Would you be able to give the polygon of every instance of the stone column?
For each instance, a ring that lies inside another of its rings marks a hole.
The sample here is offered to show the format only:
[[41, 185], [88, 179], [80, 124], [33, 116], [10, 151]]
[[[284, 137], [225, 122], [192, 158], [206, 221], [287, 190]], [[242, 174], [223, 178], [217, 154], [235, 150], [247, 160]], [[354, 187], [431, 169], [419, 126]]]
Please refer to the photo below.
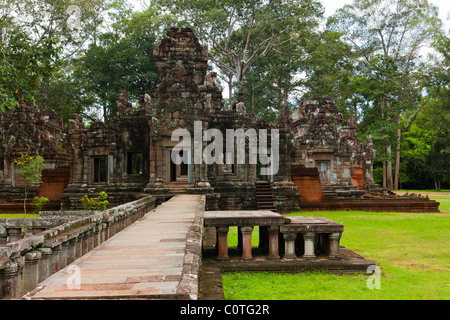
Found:
[[101, 242], [108, 240], [109, 238], [109, 223], [103, 222], [102, 223], [103, 229], [103, 233], [102, 238], [103, 236], [103, 241]]
[[16, 241], [22, 239], [22, 232], [21, 228], [8, 228], [9, 243], [15, 242]]
[[253, 259], [252, 254], [252, 246], [251, 239], [253, 228], [253, 226], [243, 226], [245, 227], [241, 227], [242, 239], [242, 259], [248, 260]]
[[279, 253], [279, 226], [277, 225], [273, 225], [268, 228], [269, 238], [269, 253], [268, 258], [271, 259], [278, 259], [280, 258]]
[[222, 227], [217, 227], [217, 237], [218, 237], [217, 241], [218, 255], [218, 259], [229, 259], [228, 252], [228, 235], [229, 227], [227, 226], [220, 226]]
[[101, 244], [102, 242], [102, 223], [100, 223], [95, 225], [94, 234], [94, 248]]
[[0, 300], [8, 300], [17, 298], [20, 294], [20, 277], [18, 277], [20, 272], [19, 267], [17, 262], [9, 261], [3, 267], [3, 269], [0, 269]]
[[297, 233], [293, 232], [291, 233], [283, 233], [283, 237], [285, 242], [285, 253], [283, 259], [290, 260], [294, 259], [296, 258], [295, 247], [295, 242], [297, 235]]
[[330, 250], [329, 259], [336, 260], [338, 260], [342, 258], [340, 252], [340, 239], [342, 234], [340, 233], [331, 233], [330, 235], [329, 233], [330, 246]]
[[52, 252], [50, 258], [50, 272], [51, 274], [55, 273], [60, 270], [59, 261], [59, 256], [62, 246], [60, 245], [58, 245], [52, 248]]
[[88, 238], [88, 252], [90, 252], [94, 247], [94, 237], [95, 233], [93, 229], [89, 229], [87, 232]]
[[69, 244], [69, 242], [68, 241], [64, 241], [61, 245], [61, 249], [59, 255], [59, 268], [62, 269], [66, 267], [67, 263], [67, 251]]
[[77, 236], [76, 249], [76, 255], [75, 260], [79, 258], [83, 255], [83, 233], [82, 233]]
[[39, 275], [38, 284], [46, 279], [51, 275], [50, 270], [50, 258], [52, 251], [50, 248], [39, 248], [38, 251], [40, 251], [42, 256], [39, 262]]
[[5, 228], [0, 228], [0, 246], [3, 246], [7, 244], [7, 240], [8, 236], [7, 229]]
[[75, 261], [76, 259], [77, 241], [77, 236], [75, 236], [68, 240], [67, 255], [67, 265], [69, 265]]
[[40, 251], [33, 251], [25, 254], [25, 265], [23, 273], [23, 293], [27, 293], [36, 288], [39, 282], [39, 260], [41, 259], [42, 255]]
[[304, 240], [304, 254], [303, 258], [312, 260], [316, 258], [314, 250], [315, 238], [315, 233], [313, 232], [308, 232], [303, 234]]
[[81, 256], [83, 256], [89, 252], [88, 245], [88, 230], [86, 230], [82, 235], [82, 249]]

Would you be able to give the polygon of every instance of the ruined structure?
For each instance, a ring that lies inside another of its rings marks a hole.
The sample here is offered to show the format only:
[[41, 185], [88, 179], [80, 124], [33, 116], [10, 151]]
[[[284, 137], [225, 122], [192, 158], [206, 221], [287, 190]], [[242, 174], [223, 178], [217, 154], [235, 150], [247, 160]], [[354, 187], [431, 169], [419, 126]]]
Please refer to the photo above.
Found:
[[[254, 121], [247, 112], [241, 91], [237, 102], [229, 108], [224, 107], [216, 73], [207, 74], [208, 62], [208, 47], [201, 44], [191, 29], [170, 28], [167, 37], [155, 45], [153, 54], [158, 76], [158, 84], [154, 89], [140, 93], [138, 104], [133, 107], [126, 90], [119, 90], [117, 105], [117, 115], [112, 123], [96, 122], [85, 128], [82, 118], [76, 115], [71, 117], [66, 138], [64, 137], [62, 120], [52, 111], [40, 110], [34, 106], [23, 103], [9, 114], [2, 114], [3, 135], [0, 150], [0, 173], [3, 202], [15, 201], [14, 188], [21, 187], [20, 176], [12, 161], [22, 153], [43, 156], [46, 162], [45, 182], [35, 193], [48, 197], [57, 202], [60, 198], [62, 210], [82, 209], [80, 199], [85, 195], [94, 196], [102, 191], [107, 193], [112, 206], [132, 201], [149, 194], [163, 199], [181, 193], [206, 195], [207, 210], [244, 210], [261, 209], [282, 212], [298, 211], [301, 207], [308, 210], [364, 207], [364, 203], [341, 204], [342, 200], [394, 197], [375, 187], [373, 181], [373, 162], [376, 154], [369, 136], [363, 144], [356, 135], [356, 118], [352, 116], [346, 124], [331, 98], [312, 98], [301, 103], [293, 116], [287, 108], [281, 110], [277, 124], [270, 124], [262, 120]], [[266, 143], [266, 157], [270, 164], [250, 161], [261, 154], [261, 143]], [[178, 155], [184, 162], [173, 162], [172, 151], [181, 145]], [[203, 157], [205, 151], [214, 154], [214, 162], [206, 163]], [[214, 137], [205, 136], [207, 129], [213, 129]], [[216, 148], [216, 140], [221, 140], [223, 145]], [[271, 168], [269, 174], [262, 174], [262, 170]], [[265, 133], [266, 142], [261, 140], [261, 133]], [[228, 144], [235, 147], [232, 151], [228, 151]], [[251, 143], [254, 137], [259, 144]], [[425, 206], [415, 207], [421, 211]], [[379, 202], [372, 205], [375, 210]]]
[[375, 160], [375, 152], [371, 137], [366, 137], [364, 143], [357, 137], [356, 116], [351, 116], [346, 125], [333, 100], [327, 96], [322, 99], [314, 97], [301, 103], [293, 116], [291, 128], [294, 136], [293, 140], [291, 177], [300, 192], [299, 202], [303, 210], [352, 210], [375, 211], [428, 212], [438, 212], [439, 203], [415, 195], [399, 196], [382, 188], [374, 183], [373, 176], [373, 164]]
[[[302, 200], [309, 202], [322, 200], [324, 195], [358, 196], [362, 195], [367, 187], [373, 184], [373, 162], [375, 158], [375, 152], [369, 138], [366, 146], [357, 138], [356, 129], [356, 119], [353, 115], [349, 120], [347, 126], [343, 126], [343, 117], [331, 98], [326, 97], [322, 99], [313, 98], [300, 104], [294, 116], [295, 120], [292, 127], [294, 132], [293, 164], [295, 178], [305, 191]], [[308, 195], [307, 188], [314, 192]]]
[[[57, 207], [59, 203], [59, 194], [63, 193], [68, 181], [69, 156], [64, 144], [63, 121], [53, 110], [41, 110], [34, 105], [22, 102], [9, 113], [2, 113], [1, 118], [2, 131], [0, 149], [0, 202], [10, 204], [6, 211], [14, 212], [17, 206], [13, 203], [22, 201], [25, 182], [16, 167], [14, 160], [18, 158], [23, 154], [28, 154], [32, 156], [42, 156], [45, 162], [42, 179], [44, 183], [39, 187], [34, 185], [30, 190], [30, 198], [35, 195], [47, 196]], [[23, 210], [23, 206], [18, 206], [19, 210]]]
[[[198, 130], [201, 134], [208, 129], [218, 129], [225, 136], [226, 130], [266, 129], [270, 133], [273, 127], [263, 122], [254, 123], [246, 113], [244, 103], [239, 103], [233, 110], [223, 110], [222, 96], [215, 72], [207, 76], [208, 48], [201, 44], [191, 30], [173, 28], [168, 31], [167, 37], [154, 47], [154, 58], [159, 77], [157, 87], [152, 91], [141, 93], [139, 106], [135, 108], [129, 103], [126, 91], [120, 91], [117, 117], [114, 124], [94, 123], [89, 129], [85, 129], [80, 118], [75, 116], [71, 120], [68, 139], [71, 151], [71, 180], [63, 196], [64, 208], [74, 208], [82, 194], [104, 190], [114, 198], [114, 193], [120, 193], [121, 198], [116, 201], [123, 202], [127, 196], [143, 192], [154, 195], [166, 196], [181, 193], [206, 194], [209, 209], [254, 209], [257, 205], [256, 193], [257, 165], [250, 163], [247, 156], [244, 164], [238, 164], [237, 155], [225, 153], [225, 157], [234, 157], [234, 164], [227, 164], [224, 158], [212, 164], [194, 162], [196, 149], [204, 150], [211, 143], [202, 138], [201, 145], [193, 139], [179, 155], [190, 162], [175, 164], [171, 157], [172, 149], [181, 142], [171, 140], [174, 130], [184, 129], [192, 135]], [[290, 178], [289, 159], [283, 156], [280, 160], [280, 172], [273, 177], [273, 194], [268, 195], [274, 209], [285, 211], [298, 210], [298, 193]], [[283, 130], [280, 134], [283, 155], [287, 154], [286, 144], [289, 139], [289, 130]], [[254, 151], [246, 144], [246, 156]], [[234, 143], [237, 148], [237, 138]]]

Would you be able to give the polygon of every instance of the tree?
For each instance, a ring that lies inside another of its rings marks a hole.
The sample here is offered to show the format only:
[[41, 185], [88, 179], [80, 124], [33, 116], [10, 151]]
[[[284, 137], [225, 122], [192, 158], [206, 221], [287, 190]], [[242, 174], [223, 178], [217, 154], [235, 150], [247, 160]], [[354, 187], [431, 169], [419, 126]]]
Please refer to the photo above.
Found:
[[41, 179], [42, 175], [42, 170], [44, 167], [44, 159], [40, 156], [33, 157], [27, 154], [21, 154], [20, 158], [13, 160], [19, 170], [22, 176], [26, 182], [25, 188], [24, 207], [24, 218], [26, 218], [26, 205], [27, 197], [31, 183], [32, 184], [42, 183]]
[[432, 101], [423, 112], [424, 116], [423, 127], [427, 129], [431, 134], [432, 138], [430, 151], [426, 159], [426, 172], [433, 178], [436, 190], [441, 189], [441, 183], [450, 183], [450, 108], [450, 54], [448, 50], [450, 43], [450, 37], [441, 35], [435, 39], [433, 46], [436, 50], [435, 54], [430, 54], [428, 63], [423, 63], [422, 66], [421, 78], [427, 91], [428, 97]]
[[118, 92], [121, 88], [128, 90], [131, 100], [137, 101], [140, 91], [148, 90], [156, 85], [157, 75], [153, 60], [153, 44], [159, 32], [159, 26], [155, 22], [159, 13], [153, 9], [140, 13], [135, 13], [127, 17], [119, 16], [115, 28], [98, 36], [97, 42], [90, 45], [84, 56], [79, 59], [79, 65], [74, 72], [76, 78], [85, 79], [86, 90], [95, 94], [98, 103], [103, 110], [103, 114], [105, 122], [112, 122], [116, 114]]
[[[421, 48], [431, 43], [435, 36], [441, 32], [441, 22], [438, 17], [438, 8], [424, 0], [419, 1], [405, 0], [355, 0], [352, 5], [346, 5], [328, 20], [328, 28], [342, 33], [346, 40], [359, 55], [359, 61], [362, 67], [369, 66], [373, 58], [380, 55], [390, 59], [397, 69], [400, 75], [394, 79], [385, 79], [390, 82], [394, 81], [398, 83], [399, 92], [395, 96], [395, 115], [393, 120], [397, 126], [396, 135], [396, 155], [395, 178], [393, 182], [390, 176], [390, 169], [392, 161], [390, 160], [391, 146], [386, 144], [385, 149], [388, 156], [387, 167], [384, 173], [387, 180], [387, 188], [392, 189], [398, 189], [398, 183], [400, 164], [400, 158], [401, 136], [410, 126], [424, 106], [424, 101], [419, 97], [421, 90], [414, 81], [414, 76], [417, 71]], [[384, 93], [385, 97], [381, 110], [383, 112], [393, 108], [393, 93], [388, 91]], [[412, 110], [416, 111], [407, 123], [405, 127], [401, 127], [402, 113], [406, 110]]]
[[306, 90], [301, 99], [303, 100], [315, 96], [321, 97], [326, 96], [330, 96], [336, 103], [340, 112], [344, 115], [344, 119], [348, 119], [351, 115], [355, 115], [359, 118], [362, 109], [357, 107], [366, 101], [362, 93], [358, 91], [357, 82], [354, 77], [358, 72], [355, 60], [356, 55], [352, 50], [350, 45], [343, 41], [343, 37], [341, 33], [335, 31], [325, 30], [315, 37], [311, 37], [306, 48], [306, 57], [302, 62], [301, 70], [305, 73], [305, 79], [303, 84]]
[[209, 58], [221, 71], [229, 87], [230, 107], [232, 103], [232, 90], [234, 83], [238, 88], [242, 97], [243, 92], [242, 83], [244, 76], [249, 70], [253, 63], [259, 59], [266, 56], [275, 48], [280, 48], [288, 43], [289, 35], [294, 34], [300, 34], [306, 30], [312, 29], [318, 25], [318, 18], [322, 13], [322, 8], [319, 2], [312, 0], [282, 0], [268, 1], [254, 0], [250, 1], [236, 0], [213, 1], [209, 0], [196, 1], [190, 0], [173, 0], [169, 1], [155, 1], [181, 18], [186, 26], [193, 28], [200, 39], [210, 45]]
[[66, 1], [46, 0], [0, 0], [0, 106], [1, 110], [7, 110], [16, 105], [22, 99], [32, 104], [38, 97], [44, 108], [49, 107], [49, 93], [53, 72], [57, 71], [61, 63], [68, 60], [82, 50], [86, 42], [95, 37], [96, 31], [103, 19], [102, 13], [110, 7], [112, 0], [105, 1], [99, 0], [74, 0], [68, 5]]

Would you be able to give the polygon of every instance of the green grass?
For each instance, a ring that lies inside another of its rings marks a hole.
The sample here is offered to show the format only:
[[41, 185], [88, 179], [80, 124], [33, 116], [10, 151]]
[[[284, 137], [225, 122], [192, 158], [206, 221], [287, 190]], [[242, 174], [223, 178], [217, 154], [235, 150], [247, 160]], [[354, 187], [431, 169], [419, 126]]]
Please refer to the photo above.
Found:
[[450, 212], [450, 196], [433, 196], [429, 198], [431, 199], [440, 202], [439, 209], [442, 212]]
[[[20, 218], [24, 218], [24, 214], [22, 213], [10, 213], [8, 214], [0, 214], [0, 219]], [[31, 213], [26, 215], [27, 218], [39, 218], [39, 214], [33, 214]]]
[[[382, 269], [381, 289], [370, 290], [367, 286], [368, 274], [336, 275], [321, 272], [293, 274], [259, 273], [240, 272], [223, 274], [222, 278], [225, 298], [231, 300], [269, 300], [308, 299], [331, 300], [364, 300], [368, 299], [381, 300], [411, 300], [415, 299], [426, 300], [450, 300], [450, 215], [439, 213], [386, 213], [350, 211], [333, 211], [331, 212], [301, 212], [293, 215], [326, 217], [334, 221], [344, 224], [344, 231], [341, 241], [342, 245], [377, 263]], [[448, 199], [443, 199], [442, 204], [446, 209], [449, 204]]]

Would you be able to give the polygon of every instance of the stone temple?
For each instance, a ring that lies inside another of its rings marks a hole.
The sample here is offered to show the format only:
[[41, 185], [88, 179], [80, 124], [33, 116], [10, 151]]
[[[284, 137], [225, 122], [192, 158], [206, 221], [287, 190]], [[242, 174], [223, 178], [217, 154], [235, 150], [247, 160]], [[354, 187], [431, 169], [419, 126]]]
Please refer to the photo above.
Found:
[[[220, 272], [233, 270], [291, 272], [302, 270], [328, 270], [332, 272], [364, 272], [374, 263], [339, 245], [344, 225], [320, 217], [284, 216], [279, 213], [306, 210], [351, 210], [439, 212], [437, 202], [412, 195], [399, 197], [373, 183], [374, 148], [369, 136], [363, 142], [357, 138], [356, 118], [352, 116], [346, 124], [331, 98], [312, 98], [301, 103], [293, 114], [288, 108], [281, 111], [276, 125], [253, 119], [246, 112], [244, 99], [225, 110], [216, 73], [207, 74], [208, 50], [189, 29], [171, 28], [160, 44], [155, 44], [153, 54], [159, 78], [155, 89], [140, 93], [139, 105], [133, 107], [125, 90], [118, 92], [117, 116], [112, 123], [96, 122], [87, 127], [80, 116], [72, 115], [65, 134], [62, 120], [54, 111], [42, 110], [23, 101], [12, 112], [1, 115], [0, 174], [0, 212], [22, 212], [25, 182], [14, 162], [22, 153], [45, 158], [42, 183], [31, 188], [29, 197], [46, 196], [50, 202], [38, 219], [0, 219], [0, 299], [154, 299], [190, 299], [223, 297]], [[109, 195], [110, 208], [103, 211], [84, 211], [80, 199], [87, 195], [93, 198], [103, 191]], [[83, 282], [79, 289], [69, 286], [66, 272], [74, 263], [83, 273]], [[230, 227], [237, 227], [237, 247], [228, 244]], [[252, 232], [258, 226], [259, 243], [252, 246]]]
[[[23, 182], [13, 160], [22, 153], [43, 156], [46, 161], [42, 184], [32, 190], [32, 194], [50, 197], [52, 209], [81, 209], [80, 197], [106, 191], [112, 204], [117, 205], [136, 200], [146, 195], [154, 195], [164, 199], [177, 194], [201, 194], [206, 196], [207, 210], [243, 210], [266, 209], [281, 212], [307, 210], [364, 208], [378, 210], [382, 201], [391, 205], [395, 201], [394, 210], [435, 210], [410, 197], [397, 201], [394, 196], [373, 183], [373, 164], [376, 154], [369, 136], [363, 144], [357, 137], [356, 120], [353, 115], [345, 126], [343, 119], [332, 99], [314, 97], [301, 103], [292, 115], [289, 110], [282, 110], [275, 125], [262, 120], [254, 121], [246, 111], [243, 99], [226, 110], [215, 73], [208, 73], [208, 47], [202, 44], [190, 29], [170, 28], [167, 37], [154, 46], [154, 59], [159, 78], [157, 88], [141, 93], [138, 106], [131, 106], [126, 89], [118, 92], [117, 116], [112, 123], [96, 122], [87, 128], [79, 115], [72, 115], [65, 135], [62, 120], [54, 111], [42, 110], [23, 102], [9, 114], [2, 114], [2, 132], [0, 150], [0, 202], [8, 213], [19, 205], [23, 192]], [[191, 160], [176, 165], [171, 158], [171, 152], [180, 141], [173, 141], [172, 134], [177, 129], [183, 129], [192, 134], [214, 128], [223, 134], [223, 144], [231, 143], [237, 149], [244, 145], [233, 137], [233, 142], [226, 141], [226, 130], [249, 132], [267, 132], [267, 149], [271, 151], [272, 141], [278, 144], [278, 169], [274, 175], [261, 176], [260, 172], [264, 165], [249, 160], [258, 151], [245, 141], [245, 156], [238, 161], [238, 154], [225, 149], [220, 160], [211, 164], [193, 162], [197, 150], [205, 150], [211, 142], [205, 139], [195, 140], [180, 153], [180, 157]]]

